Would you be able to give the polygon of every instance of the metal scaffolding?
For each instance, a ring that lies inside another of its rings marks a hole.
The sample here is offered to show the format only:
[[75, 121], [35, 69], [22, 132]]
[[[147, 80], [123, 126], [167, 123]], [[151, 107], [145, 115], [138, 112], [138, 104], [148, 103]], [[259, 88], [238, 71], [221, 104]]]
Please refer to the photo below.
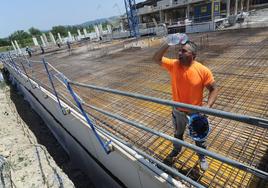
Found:
[[126, 10], [126, 14], [128, 19], [128, 23], [130, 32], [130, 36], [133, 37], [139, 37], [139, 19], [137, 13], [135, 0], [124, 0]]

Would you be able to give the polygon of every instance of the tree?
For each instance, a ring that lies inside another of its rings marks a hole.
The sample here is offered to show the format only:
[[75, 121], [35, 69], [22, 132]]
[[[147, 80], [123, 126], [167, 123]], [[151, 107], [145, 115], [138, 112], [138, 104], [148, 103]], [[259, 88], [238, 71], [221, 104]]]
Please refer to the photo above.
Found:
[[107, 30], [107, 26], [109, 23], [110, 22], [106, 21], [102, 23], [102, 26], [104, 30]]
[[89, 33], [90, 32], [94, 32], [95, 30], [93, 25], [89, 25], [88, 28]]
[[16, 31], [9, 36], [9, 39], [12, 40], [23, 40], [24, 39], [31, 38], [30, 34], [26, 32], [23, 30], [19, 30], [17, 31]]
[[78, 27], [76, 26], [67, 26], [66, 30], [67, 28], [67, 31], [70, 31], [70, 33], [75, 34], [77, 35], [77, 31]]
[[29, 32], [32, 36], [36, 36], [36, 37], [41, 35], [42, 34], [40, 30], [33, 27], [32, 27], [28, 30]]
[[21, 47], [26, 47], [24, 46], [30, 45], [32, 44], [32, 40], [31, 35], [23, 30], [20, 30], [16, 31], [9, 36], [9, 40], [17, 40], [21, 45]]
[[7, 46], [12, 45], [9, 43], [11, 42], [6, 39], [0, 39], [0, 46]]
[[60, 33], [61, 36], [65, 37], [69, 34], [68, 33], [67, 29], [63, 26], [56, 26], [52, 27], [51, 33], [52, 31], [53, 35], [57, 35], [57, 33]]

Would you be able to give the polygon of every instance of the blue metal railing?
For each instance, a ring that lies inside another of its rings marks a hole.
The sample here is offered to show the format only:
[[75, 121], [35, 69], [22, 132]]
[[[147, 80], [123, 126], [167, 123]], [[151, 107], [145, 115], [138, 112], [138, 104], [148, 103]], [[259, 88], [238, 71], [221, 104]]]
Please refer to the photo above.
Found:
[[42, 61], [46, 71], [51, 85], [53, 90], [54, 94], [56, 97], [59, 107], [60, 107], [62, 112], [64, 113], [62, 114], [66, 114], [66, 112], [62, 105], [61, 104], [61, 103], [56, 90], [53, 82], [52, 77], [48, 69], [47, 64], [44, 58], [43, 57]]
[[92, 129], [97, 139], [101, 145], [104, 150], [105, 150], [106, 154], [109, 154], [111, 152], [111, 148], [109, 147], [111, 143], [111, 141], [110, 141], [106, 143], [104, 143], [101, 139], [99, 135], [96, 131], [95, 128], [87, 114], [83, 108], [81, 103], [77, 97], [77, 93], [76, 95], [72, 88], [69, 82], [67, 82], [67, 87], [69, 91], [81, 112]]
[[[96, 131], [95, 128], [87, 114], [83, 108], [81, 104], [81, 102], [80, 98], [76, 97], [78, 96], [73, 90], [66, 77], [61, 73], [62, 74], [57, 74], [66, 85], [67, 88], [73, 98], [79, 109], [82, 114], [93, 131], [97, 139], [106, 153], [107, 154], [109, 154], [111, 151], [110, 145], [110, 141], [106, 143], [104, 143], [101, 139], [99, 135]], [[63, 113], [63, 114], [67, 114], [65, 107], [64, 109], [63, 107], [58, 96], [58, 94], [56, 90], [53, 82], [52, 77], [48, 69], [47, 63], [43, 57], [43, 63], [48, 76], [49, 80], [54, 92], [54, 94], [56, 97], [59, 105]]]

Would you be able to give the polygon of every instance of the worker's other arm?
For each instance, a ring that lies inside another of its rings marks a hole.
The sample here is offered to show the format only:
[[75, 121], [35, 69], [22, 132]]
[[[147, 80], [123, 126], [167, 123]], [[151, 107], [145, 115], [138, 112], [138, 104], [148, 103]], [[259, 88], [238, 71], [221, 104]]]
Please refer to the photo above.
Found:
[[217, 98], [218, 92], [218, 87], [217, 89], [216, 84], [214, 81], [213, 83], [206, 86], [206, 87], [209, 91], [208, 100], [207, 104], [203, 105], [206, 107], [211, 108], [212, 106], [215, 102]]
[[163, 56], [167, 50], [169, 46], [165, 41], [161, 46], [155, 53], [153, 57], [153, 61], [158, 64], [161, 65], [162, 62], [161, 61]]

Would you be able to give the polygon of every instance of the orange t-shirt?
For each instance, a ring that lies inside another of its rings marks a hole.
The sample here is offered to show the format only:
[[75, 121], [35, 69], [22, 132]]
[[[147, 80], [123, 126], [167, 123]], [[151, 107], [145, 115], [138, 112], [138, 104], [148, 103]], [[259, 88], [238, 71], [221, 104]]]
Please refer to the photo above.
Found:
[[164, 57], [162, 59], [162, 66], [166, 68], [170, 74], [171, 78], [172, 88], [172, 92], [173, 100], [179, 102], [195, 105], [199, 105], [200, 106], [202, 105], [203, 95], [203, 89], [208, 85], [213, 83], [214, 79], [211, 71], [206, 67], [200, 63], [196, 61], [194, 61], [190, 67], [185, 67], [180, 64], [178, 59], [171, 59]]

